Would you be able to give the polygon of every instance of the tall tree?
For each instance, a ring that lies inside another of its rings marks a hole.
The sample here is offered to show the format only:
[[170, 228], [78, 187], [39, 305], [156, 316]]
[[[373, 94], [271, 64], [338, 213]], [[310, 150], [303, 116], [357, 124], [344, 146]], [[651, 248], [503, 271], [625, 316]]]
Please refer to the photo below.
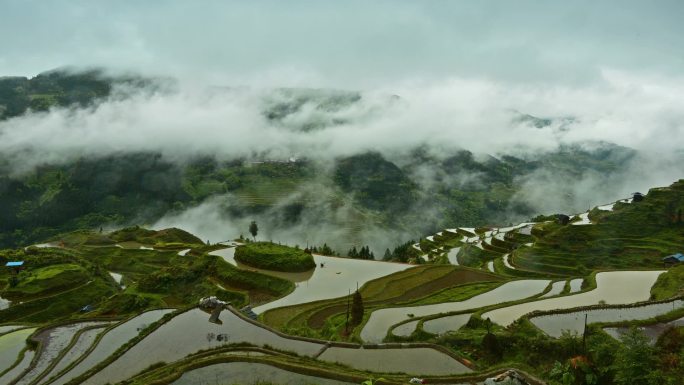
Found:
[[357, 289], [353, 296], [353, 300], [351, 308], [351, 325], [355, 326], [361, 324], [364, 314], [364, 309], [363, 300], [361, 294]]
[[249, 226], [249, 231], [250, 233], [253, 237], [256, 242], [256, 237], [258, 233], [258, 226], [256, 222], [257, 221], [252, 221]]

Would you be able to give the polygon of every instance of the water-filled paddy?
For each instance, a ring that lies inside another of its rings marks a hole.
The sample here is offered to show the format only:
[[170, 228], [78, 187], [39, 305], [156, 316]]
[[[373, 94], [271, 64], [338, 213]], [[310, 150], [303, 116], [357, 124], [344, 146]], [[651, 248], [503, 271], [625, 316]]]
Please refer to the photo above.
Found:
[[591, 222], [588, 216], [590, 214], [587, 212], [580, 214], [579, 215], [580, 220], [572, 223], [572, 225], [589, 225], [592, 223]]
[[0, 336], [0, 372], [5, 370], [15, 363], [18, 357], [18, 355], [26, 346], [25, 342], [28, 336], [29, 336], [37, 329], [33, 328], [19, 330]]
[[91, 326], [104, 324], [101, 322], [80, 322], [78, 323], [70, 324], [45, 330], [37, 334], [34, 339], [42, 341], [42, 348], [37, 361], [32, 369], [23, 376], [17, 385], [23, 385], [28, 384], [40, 377], [41, 375], [66, 347], [70, 344], [76, 333], [85, 328]]
[[230, 383], [241, 384], [272, 383], [283, 385], [317, 384], [324, 385], [343, 385], [348, 383], [330, 379], [305, 375], [281, 369], [270, 365], [258, 363], [236, 362], [229, 362], [212, 365], [186, 372], [177, 380], [172, 383], [174, 385], [200, 385], [219, 384], [223, 382], [227, 379], [230, 379]]
[[423, 330], [430, 333], [435, 334], [443, 334], [450, 331], [455, 331], [459, 329], [465, 325], [469, 320], [472, 314], [468, 312], [467, 314], [463, 314], [448, 316], [426, 321], [423, 324]]
[[35, 351], [26, 350], [21, 361], [14, 367], [9, 371], [2, 376], [0, 376], [0, 384], [8, 384], [15, 379], [28, 368], [35, 354]]
[[199, 350], [213, 348], [233, 343], [246, 342], [259, 346], [267, 344], [277, 349], [292, 351], [302, 355], [314, 356], [324, 345], [317, 343], [288, 339], [246, 321], [229, 311], [224, 311], [221, 315], [222, 325], [207, 322], [210, 315], [198, 309], [194, 309], [177, 316], [138, 343], [110, 365], [84, 383], [89, 384], [102, 384], [108, 382], [115, 383], [130, 377], [152, 364], [162, 361], [167, 362], [173, 362]]
[[614, 322], [640, 320], [648, 319], [666, 313], [680, 307], [684, 306], [684, 301], [679, 300], [671, 302], [646, 305], [642, 306], [621, 308], [609, 308], [586, 310], [568, 313], [560, 314], [547, 315], [531, 318], [530, 321], [550, 336], [556, 337], [560, 337], [563, 330], [582, 334], [584, 329], [585, 316], [586, 314], [588, 323], [605, 322], [605, 323]]
[[0, 334], [3, 334], [8, 333], [15, 330], [25, 327], [26, 326], [20, 325], [6, 325], [4, 326], [0, 326]]
[[97, 337], [107, 326], [101, 326], [103, 327], [89, 329], [82, 332], [78, 337], [75, 344], [72, 347], [62, 358], [57, 364], [44, 378], [47, 379], [59, 373], [72, 363], [82, 356], [95, 341]]
[[[359, 287], [367, 282], [396, 272], [405, 270], [412, 267], [412, 265], [395, 263], [314, 255], [314, 259], [317, 265], [311, 277], [306, 281], [297, 283], [294, 291], [288, 295], [275, 301], [254, 308], [253, 310], [258, 314], [273, 308], [315, 301], [325, 299], [341, 297], [347, 295], [350, 289], [354, 290], [358, 282]], [[321, 268], [321, 264], [325, 265]]]
[[377, 372], [399, 372], [422, 375], [442, 375], [466, 373], [473, 371], [453, 358], [434, 349], [428, 348], [382, 349], [355, 349], [330, 347], [319, 356], [320, 360], [344, 364], [359, 369]]
[[[650, 344], [654, 344], [663, 332], [664, 333], [669, 327], [680, 327], [684, 326], [684, 317], [673, 321], [648, 325], [639, 328], [649, 339]], [[620, 339], [622, 335], [628, 332], [631, 329], [627, 327], [608, 327], [603, 330], [616, 339]]]
[[542, 292], [550, 282], [549, 280], [519, 280], [506, 283], [492, 290], [463, 301], [442, 303], [429, 305], [381, 309], [373, 312], [361, 333], [361, 338], [368, 342], [381, 342], [390, 326], [409, 318], [408, 314], [412, 314], [417, 317], [449, 312], [455, 312], [487, 306], [505, 302], [518, 300], [533, 296]]
[[122, 345], [134, 337], [139, 334], [139, 332], [150, 324], [159, 320], [163, 315], [174, 310], [171, 309], [160, 309], [146, 312], [138, 316], [115, 327], [106, 333], [91, 353], [86, 356], [85, 359], [56, 381], [55, 384], [59, 385], [67, 382], [71, 379], [85, 372], [112, 354]]
[[596, 274], [597, 289], [578, 294], [533, 301], [494, 310], [483, 314], [482, 318], [490, 318], [493, 322], [506, 326], [522, 316], [535, 310], [546, 311], [557, 309], [567, 309], [584, 306], [595, 305], [602, 301], [608, 304], [628, 304], [648, 300], [650, 296], [650, 290], [657, 278], [663, 271], [615, 271], [611, 272], [603, 272]]
[[121, 274], [113, 272], [110, 271], [109, 273], [111, 277], [115, 280], [117, 284], [121, 284], [122, 279], [123, 277]]
[[570, 291], [570, 293], [573, 293], [581, 291], [581, 287], [583, 282], [583, 279], [581, 278], [576, 278], [578, 279], [573, 279], [569, 281]]
[[6, 309], [11, 305], [11, 301], [5, 299], [1, 297], [0, 298], [0, 310]]
[[516, 269], [515, 267], [511, 265], [509, 260], [510, 254], [505, 254], [502, 259], [504, 266], [508, 267], [507, 268], [515, 270]]
[[419, 321], [412, 321], [407, 323], [400, 325], [396, 327], [392, 330], [392, 334], [396, 335], [397, 336], [407, 337], [411, 335], [416, 328], [416, 325], [417, 327]]
[[447, 252], [447, 257], [449, 261], [452, 265], [459, 265], [458, 261], [457, 256], [460, 251], [461, 247], [457, 247], [450, 249], [448, 253]]
[[551, 297], [560, 294], [563, 290], [565, 286], [566, 282], [564, 281], [558, 281], [553, 283], [551, 288], [550, 291], [545, 294], [540, 297], [542, 298]]

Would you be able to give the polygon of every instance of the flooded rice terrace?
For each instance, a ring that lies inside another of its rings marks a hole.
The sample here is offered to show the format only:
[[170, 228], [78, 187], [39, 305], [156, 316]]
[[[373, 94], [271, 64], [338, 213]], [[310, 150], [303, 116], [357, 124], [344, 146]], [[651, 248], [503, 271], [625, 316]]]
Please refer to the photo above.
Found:
[[547, 315], [529, 318], [531, 322], [547, 334], [553, 337], [560, 337], [565, 329], [573, 333], [582, 334], [584, 330], [585, 314], [589, 324], [599, 322], [607, 323], [625, 321], [643, 320], [667, 313], [678, 308], [684, 307], [684, 301], [680, 300], [675, 301], [641, 306], [618, 308], [609, 308], [585, 310], [568, 313]]
[[379, 372], [396, 373], [443, 375], [467, 373], [473, 371], [448, 355], [431, 348], [382, 349], [355, 349], [335, 347], [330, 347], [319, 356], [320, 360], [352, 366], [357, 369]]
[[162, 318], [163, 315], [173, 311], [173, 309], [163, 309], [159, 310], [154, 310], [143, 313], [115, 327], [106, 333], [94, 349], [85, 359], [56, 381], [54, 385], [61, 385], [82, 374], [111, 355], [121, 346], [137, 335], [150, 324], [155, 322]]
[[[316, 267], [309, 272], [301, 273], [287, 273], [261, 270], [245, 266], [246, 270], [260, 271], [266, 274], [273, 275], [288, 279], [297, 283], [294, 291], [288, 295], [275, 301], [253, 308], [254, 312], [258, 314], [274, 308], [339, 297], [347, 295], [349, 290], [353, 290], [369, 281], [387, 275], [410, 268], [412, 265], [396, 263], [314, 255]], [[215, 251], [210, 254], [221, 257], [229, 263], [239, 266], [234, 259], [234, 247]]]
[[23, 385], [31, 383], [35, 380], [40, 378], [42, 374], [59, 355], [61, 351], [65, 349], [70, 343], [75, 335], [81, 330], [88, 327], [103, 325], [103, 322], [80, 322], [76, 323], [47, 329], [37, 334], [34, 339], [41, 341], [42, 347], [36, 363], [35, 361], [30, 371], [23, 376], [17, 385]]
[[18, 355], [25, 347], [25, 339], [29, 336], [37, 329], [34, 328], [28, 328], [15, 331], [0, 336], [0, 372], [5, 370], [15, 363], [18, 357]]
[[362, 340], [368, 342], [381, 342], [386, 335], [388, 330], [392, 325], [407, 319], [411, 318], [410, 314], [416, 317], [421, 317], [434, 314], [467, 310], [527, 298], [541, 293], [549, 284], [550, 280], [518, 280], [505, 283], [492, 290], [463, 301], [434, 304], [429, 305], [382, 309], [373, 312], [361, 333]]
[[459, 329], [465, 325], [469, 320], [472, 314], [471, 312], [466, 314], [462, 314], [438, 318], [431, 320], [425, 321], [423, 324], [423, 330], [429, 333], [436, 334], [440, 335], [450, 331], [454, 331]]
[[308, 341], [292, 338], [287, 338], [246, 320], [229, 310], [224, 311], [220, 317], [222, 324], [209, 323], [209, 314], [199, 309], [192, 309], [175, 317], [138, 343], [111, 364], [83, 383], [88, 384], [116, 383], [132, 376], [156, 362], [174, 362], [200, 350], [216, 348], [226, 345], [245, 342], [258, 346], [269, 346], [275, 349], [293, 352], [305, 356], [314, 357], [320, 354], [318, 359], [331, 362], [339, 362], [360, 369], [379, 371], [400, 371], [433, 375], [461, 373], [470, 370], [450, 356], [432, 348], [408, 348], [368, 349], [328, 347], [324, 341]]
[[663, 271], [613, 271], [597, 273], [596, 278], [597, 287], [587, 292], [571, 295], [529, 302], [494, 310], [483, 314], [482, 319], [490, 318], [494, 322], [503, 326], [507, 326], [522, 316], [533, 311], [547, 311], [559, 309], [567, 309], [598, 304], [602, 301], [608, 304], [628, 304], [648, 300], [650, 296], [650, 290], [657, 278]]
[[239, 384], [276, 383], [282, 385], [319, 384], [320, 385], [345, 385], [350, 383], [319, 377], [301, 374], [281, 369], [270, 365], [258, 363], [238, 362], [232, 362], [212, 365], [186, 372], [177, 380], [172, 383], [174, 385], [212, 385], [225, 383], [228, 378], [230, 383]]
[[160, 361], [173, 362], [199, 350], [213, 348], [239, 342], [248, 342], [258, 346], [269, 345], [277, 349], [292, 351], [302, 355], [312, 356], [321, 350], [323, 344], [287, 339], [246, 321], [229, 311], [224, 311], [221, 315], [222, 325], [207, 322], [210, 315], [198, 309], [193, 309], [177, 316], [146, 337], [111, 364], [85, 382], [87, 384], [101, 384], [109, 382], [113, 383], [121, 381], [141, 371], [150, 365]]
[[[664, 332], [671, 327], [684, 327], [684, 317], [669, 322], [659, 323], [638, 327], [649, 339], [649, 342], [652, 346]], [[603, 330], [615, 339], [619, 339], [631, 329], [627, 327], [607, 327]]]

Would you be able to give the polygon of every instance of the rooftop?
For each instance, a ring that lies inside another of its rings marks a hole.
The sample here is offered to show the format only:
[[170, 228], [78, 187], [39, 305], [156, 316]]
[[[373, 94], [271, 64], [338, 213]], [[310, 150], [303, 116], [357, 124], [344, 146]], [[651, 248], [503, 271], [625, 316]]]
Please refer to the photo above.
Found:
[[24, 261], [9, 261], [11, 262], [7, 262], [5, 266], [8, 267], [15, 267], [22, 266], [24, 263]]

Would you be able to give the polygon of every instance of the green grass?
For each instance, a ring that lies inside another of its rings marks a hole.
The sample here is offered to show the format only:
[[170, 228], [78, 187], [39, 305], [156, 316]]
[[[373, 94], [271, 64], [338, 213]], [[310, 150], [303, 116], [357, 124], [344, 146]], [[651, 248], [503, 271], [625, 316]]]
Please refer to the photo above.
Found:
[[257, 242], [255, 243], [250, 243], [237, 247], [235, 254], [235, 259], [240, 262], [253, 267], [269, 270], [291, 272], [300, 272], [307, 271], [315, 267], [313, 256], [299, 249], [287, 246], [266, 242]]
[[516, 264], [523, 269], [566, 275], [587, 275], [590, 271], [638, 268], [662, 268], [662, 256], [682, 251], [684, 242], [684, 223], [679, 219], [677, 214], [684, 206], [684, 179], [668, 187], [651, 189], [643, 201], [629, 204], [617, 203], [612, 211], [592, 210], [590, 216], [595, 224], [582, 226], [562, 226], [554, 222], [548, 222], [535, 226], [533, 233], [536, 239], [534, 247], [521, 249], [516, 254]]
[[651, 290], [651, 295], [652, 299], [659, 300], [667, 299], [679, 295], [684, 295], [684, 265], [674, 267], [670, 268], [667, 272], [660, 275]]
[[83, 284], [89, 280], [89, 274], [82, 267], [75, 264], [58, 264], [34, 269], [28, 269], [20, 273], [18, 277], [19, 280], [16, 286], [3, 292], [3, 296], [9, 299], [16, 300], [25, 300], [31, 298], [47, 295], [53, 295], [63, 290]]

